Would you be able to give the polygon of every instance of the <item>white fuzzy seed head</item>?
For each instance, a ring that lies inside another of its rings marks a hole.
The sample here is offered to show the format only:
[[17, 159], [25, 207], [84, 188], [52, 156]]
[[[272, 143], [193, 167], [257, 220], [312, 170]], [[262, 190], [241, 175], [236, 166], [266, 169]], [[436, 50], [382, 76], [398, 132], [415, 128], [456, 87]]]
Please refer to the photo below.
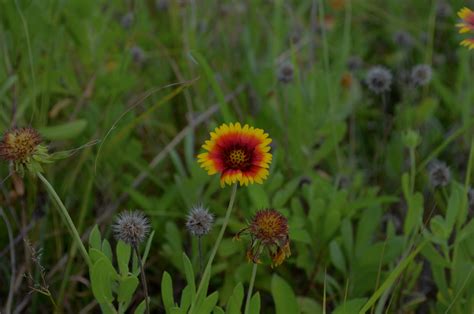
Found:
[[209, 233], [212, 228], [214, 220], [213, 214], [209, 213], [208, 208], [205, 208], [201, 205], [197, 205], [191, 209], [187, 217], [186, 227], [190, 233], [194, 236], [200, 237]]
[[148, 219], [143, 212], [139, 211], [125, 211], [118, 215], [112, 228], [116, 239], [121, 240], [129, 245], [134, 246], [141, 244], [146, 238], [150, 230], [150, 224]]
[[374, 66], [368, 70], [366, 77], [366, 83], [369, 89], [376, 94], [380, 94], [384, 92], [389, 91], [392, 83], [392, 75], [389, 70], [382, 66]]

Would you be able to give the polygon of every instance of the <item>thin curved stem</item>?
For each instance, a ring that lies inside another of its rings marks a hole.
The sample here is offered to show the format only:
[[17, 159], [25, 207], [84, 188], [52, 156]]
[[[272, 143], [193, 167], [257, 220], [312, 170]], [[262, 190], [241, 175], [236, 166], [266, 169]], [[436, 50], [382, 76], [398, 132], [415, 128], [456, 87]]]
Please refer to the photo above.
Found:
[[226, 229], [229, 222], [235, 199], [236, 195], [237, 188], [237, 184], [233, 184], [232, 192], [227, 210], [224, 219], [223, 224], [221, 228], [217, 239], [213, 248], [209, 259], [205, 269], [202, 275], [197, 291], [196, 296], [191, 305], [189, 313], [193, 313], [193, 311], [196, 305], [196, 301], [197, 301], [203, 288], [204, 284], [204, 280], [210, 271], [212, 264], [220, 244], [223, 238]]
[[86, 249], [74, 224], [67, 210], [52, 185], [48, 181], [41, 173], [37, 173], [38, 178], [42, 181], [51, 196], [54, 200], [56, 204], [60, 214], [62, 217], [71, 234], [73, 239], [80, 250], [80, 252], [90, 268], [92, 264]]
[[142, 285], [145, 296], [146, 313], [149, 314], [150, 314], [149, 301], [149, 296], [148, 291], [146, 278], [144, 270], [144, 266], [139, 252], [138, 247], [139, 246], [135, 245], [133, 247], [137, 257], [139, 265], [141, 277]]
[[253, 263], [253, 266], [252, 273], [249, 285], [246, 301], [245, 306], [244, 314], [248, 314], [253, 289], [256, 276], [257, 269], [258, 265], [257, 263]]

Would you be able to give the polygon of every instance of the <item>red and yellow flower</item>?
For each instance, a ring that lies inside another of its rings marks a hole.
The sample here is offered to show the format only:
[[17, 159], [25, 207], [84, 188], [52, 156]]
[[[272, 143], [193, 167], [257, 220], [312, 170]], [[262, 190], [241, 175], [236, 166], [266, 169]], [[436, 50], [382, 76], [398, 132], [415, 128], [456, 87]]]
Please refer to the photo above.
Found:
[[462, 33], [466, 33], [472, 31], [474, 31], [474, 11], [473, 11], [466, 7], [464, 7], [458, 12], [458, 16], [462, 19], [462, 22], [457, 24], [456, 26], [460, 28], [459, 32]]
[[[466, 7], [464, 7], [458, 12], [458, 16], [462, 19], [461, 23], [456, 24], [456, 26], [460, 28], [458, 33], [464, 33], [473, 32], [474, 30], [474, 11], [473, 11]], [[474, 38], [470, 38], [462, 40], [460, 44], [469, 48], [470, 49], [474, 49]]]
[[227, 184], [231, 185], [237, 182], [242, 186], [254, 183], [262, 183], [267, 177], [269, 173], [269, 168], [272, 158], [269, 144], [272, 142], [267, 133], [260, 129], [252, 127], [246, 124], [242, 127], [240, 123], [230, 123], [229, 125], [223, 124], [210, 134], [211, 138], [202, 146], [207, 152], [198, 155], [198, 161], [203, 168], [211, 175], [219, 173], [220, 177], [221, 186]]
[[280, 213], [273, 209], [266, 209], [257, 211], [257, 212], [251, 221], [248, 227], [244, 228], [234, 238], [239, 239], [242, 234], [249, 234], [251, 238], [251, 242], [247, 251], [247, 256], [248, 260], [254, 263], [260, 263], [260, 257], [262, 252], [266, 250], [271, 258], [272, 263], [272, 267], [280, 265], [285, 259], [291, 255], [289, 236], [288, 225], [287, 219]]

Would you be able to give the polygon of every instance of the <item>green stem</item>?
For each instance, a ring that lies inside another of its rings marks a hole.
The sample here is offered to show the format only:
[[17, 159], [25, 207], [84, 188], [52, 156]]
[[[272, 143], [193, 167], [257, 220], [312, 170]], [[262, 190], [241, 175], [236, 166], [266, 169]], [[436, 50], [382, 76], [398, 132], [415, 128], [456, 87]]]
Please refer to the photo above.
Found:
[[135, 245], [133, 247], [137, 257], [139, 265], [140, 265], [140, 272], [141, 276], [142, 286], [145, 296], [146, 313], [149, 314], [150, 314], [149, 297], [148, 291], [146, 278], [144, 270], [144, 265], [142, 261], [142, 259], [139, 252], [138, 247], [139, 246]]
[[194, 309], [196, 305], [196, 301], [198, 300], [204, 286], [204, 280], [210, 271], [212, 264], [227, 227], [233, 207], [236, 195], [237, 188], [237, 184], [234, 183], [231, 196], [224, 220], [217, 239], [214, 246], [207, 264], [203, 274], [202, 275], [197, 291], [196, 296], [191, 305], [189, 313], [192, 314]]
[[249, 285], [246, 301], [244, 314], [248, 314], [249, 312], [250, 303], [255, 280], [258, 264], [254, 262], [253, 266], [251, 278]]
[[90, 268], [92, 264], [86, 249], [83, 244], [80, 236], [68, 212], [55, 190], [45, 177], [41, 173], [37, 173], [38, 178], [42, 181], [51, 197], [53, 198], [56, 204], [60, 214], [67, 226], [76, 244], [79, 248], [83, 257], [87, 263]]
[[411, 194], [415, 193], [414, 192], [415, 187], [416, 169], [416, 168], [415, 148], [411, 147], [409, 148], [410, 160], [410, 170], [411, 178], [410, 182]]

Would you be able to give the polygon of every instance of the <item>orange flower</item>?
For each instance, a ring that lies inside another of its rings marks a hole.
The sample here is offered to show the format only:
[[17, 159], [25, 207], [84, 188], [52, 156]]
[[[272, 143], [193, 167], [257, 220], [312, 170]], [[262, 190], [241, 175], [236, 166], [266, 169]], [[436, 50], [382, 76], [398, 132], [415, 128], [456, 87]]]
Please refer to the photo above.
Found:
[[254, 183], [262, 183], [269, 173], [268, 169], [272, 159], [269, 145], [272, 141], [263, 130], [245, 125], [242, 127], [239, 123], [223, 124], [210, 134], [211, 138], [202, 146], [207, 152], [198, 155], [198, 161], [203, 169], [204, 168], [210, 176], [219, 172], [220, 176], [221, 187], [227, 184], [231, 185], [237, 182], [242, 186]]
[[466, 33], [472, 31], [474, 31], [474, 12], [468, 8], [464, 7], [458, 12], [458, 16], [462, 19], [462, 22], [457, 24], [456, 26], [460, 28], [459, 33]]
[[272, 267], [280, 265], [285, 259], [291, 255], [287, 219], [280, 213], [273, 209], [267, 209], [263, 210], [259, 210], [255, 215], [247, 228], [245, 228], [239, 232], [235, 237], [240, 240], [240, 235], [245, 233], [250, 235], [251, 239], [250, 245], [247, 251], [247, 256], [248, 260], [254, 263], [260, 263], [260, 256], [263, 250], [267, 250], [272, 261]]

